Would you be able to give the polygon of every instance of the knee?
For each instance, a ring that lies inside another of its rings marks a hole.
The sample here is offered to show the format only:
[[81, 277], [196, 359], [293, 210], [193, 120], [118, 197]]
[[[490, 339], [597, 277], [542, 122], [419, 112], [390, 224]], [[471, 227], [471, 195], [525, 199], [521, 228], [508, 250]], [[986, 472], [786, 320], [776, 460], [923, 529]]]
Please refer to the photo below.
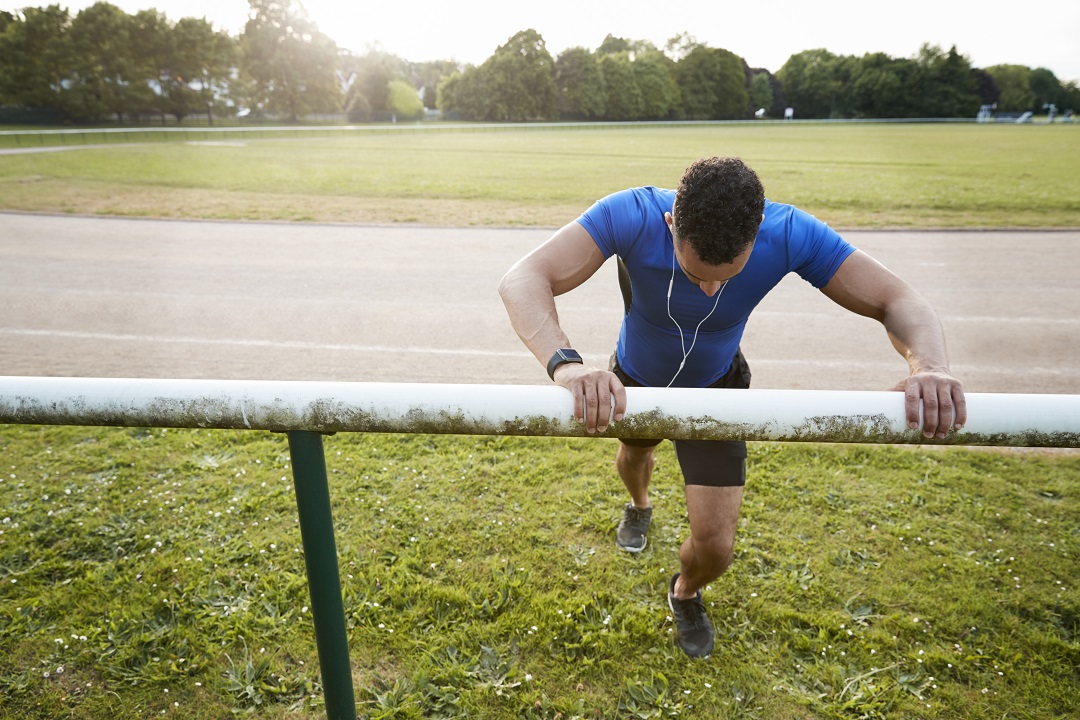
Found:
[[731, 566], [734, 556], [734, 539], [720, 534], [713, 534], [700, 538], [694, 538], [695, 549], [698, 559], [708, 566], [714, 575], [718, 576], [723, 573]]
[[654, 447], [636, 447], [620, 443], [616, 458], [617, 467], [621, 468], [642, 468], [648, 471], [652, 470], [655, 464], [654, 451]]

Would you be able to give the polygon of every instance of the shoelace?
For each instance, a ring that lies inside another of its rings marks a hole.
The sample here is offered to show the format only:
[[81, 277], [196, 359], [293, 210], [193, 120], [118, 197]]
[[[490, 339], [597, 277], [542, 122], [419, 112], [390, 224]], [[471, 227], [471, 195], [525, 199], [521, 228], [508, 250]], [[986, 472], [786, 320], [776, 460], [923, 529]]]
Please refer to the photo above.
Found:
[[640, 529], [640, 526], [644, 524], [646, 517], [646, 510], [633, 506], [629, 509], [628, 518], [629, 523], [636, 529]]
[[703, 603], [698, 596], [687, 600], [681, 600], [675, 597], [675, 602], [679, 603], [679, 607], [683, 611], [683, 615], [690, 625], [696, 628], [706, 627], [708, 623], [707, 615]]

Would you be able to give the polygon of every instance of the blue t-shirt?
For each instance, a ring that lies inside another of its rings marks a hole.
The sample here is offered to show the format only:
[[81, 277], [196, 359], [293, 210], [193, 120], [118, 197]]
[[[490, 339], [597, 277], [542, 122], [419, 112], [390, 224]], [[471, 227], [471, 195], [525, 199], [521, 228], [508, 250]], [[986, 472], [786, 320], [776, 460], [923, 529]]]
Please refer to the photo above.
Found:
[[[726, 374], [737, 351], [749, 315], [765, 295], [789, 272], [795, 272], [817, 288], [824, 287], [854, 248], [824, 223], [792, 206], [766, 201], [764, 216], [750, 258], [742, 272], [727, 282], [719, 298], [709, 297], [676, 266], [670, 302], [671, 315], [682, 329], [682, 333], [668, 315], [667, 291], [672, 277], [673, 241], [663, 215], [672, 210], [676, 191], [651, 187], [641, 187], [618, 192], [598, 201], [578, 219], [606, 258], [617, 255], [624, 261], [631, 279], [633, 302], [620, 330], [617, 351], [619, 365], [632, 378], [646, 386], [667, 386], [675, 376], [674, 387], [706, 387]], [[682, 372], [683, 348], [690, 349], [695, 329], [716, 305], [715, 310], [702, 325]]]

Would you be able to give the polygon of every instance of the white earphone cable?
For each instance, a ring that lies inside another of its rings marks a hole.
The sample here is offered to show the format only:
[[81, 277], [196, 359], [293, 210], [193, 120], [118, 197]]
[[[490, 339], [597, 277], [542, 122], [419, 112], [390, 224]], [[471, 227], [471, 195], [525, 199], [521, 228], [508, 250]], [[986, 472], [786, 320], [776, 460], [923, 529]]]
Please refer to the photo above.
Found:
[[673, 316], [671, 310], [671, 298], [675, 274], [675, 265], [676, 261], [673, 244], [672, 251], [672, 273], [667, 294], [667, 314], [679, 331], [681, 348], [683, 353], [683, 357], [675, 374], [669, 382], [666, 387], [670, 388], [685, 366], [687, 358], [696, 344], [699, 329], [702, 325], [713, 313], [716, 309], [723, 291], [726, 287], [727, 281], [723, 282], [717, 293], [715, 301], [711, 311], [697, 324], [689, 350], [686, 348], [684, 332], [681, 326]]

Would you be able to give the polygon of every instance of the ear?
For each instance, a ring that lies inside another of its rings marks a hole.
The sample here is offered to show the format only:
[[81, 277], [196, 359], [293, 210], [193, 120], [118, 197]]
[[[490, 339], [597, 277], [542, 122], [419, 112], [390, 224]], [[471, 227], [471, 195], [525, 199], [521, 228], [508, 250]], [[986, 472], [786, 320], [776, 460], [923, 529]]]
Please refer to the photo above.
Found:
[[669, 229], [673, 228], [674, 221], [673, 216], [671, 212], [666, 212], [664, 215], [664, 219]]

